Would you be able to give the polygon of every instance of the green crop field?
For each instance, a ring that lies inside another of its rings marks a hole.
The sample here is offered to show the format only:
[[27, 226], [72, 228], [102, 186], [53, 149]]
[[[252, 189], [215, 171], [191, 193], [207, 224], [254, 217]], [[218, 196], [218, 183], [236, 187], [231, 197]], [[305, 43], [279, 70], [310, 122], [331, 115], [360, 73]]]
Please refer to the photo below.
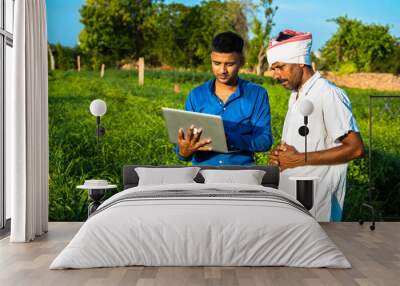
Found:
[[[185, 164], [176, 159], [172, 145], [168, 142], [160, 107], [182, 108], [187, 94], [195, 86], [211, 78], [210, 73], [167, 71], [146, 71], [145, 76], [145, 86], [140, 88], [137, 84], [137, 73], [132, 71], [108, 70], [102, 80], [97, 72], [65, 72], [57, 71], [49, 74], [49, 128], [50, 162], [49, 218], [53, 221], [78, 221], [86, 219], [88, 198], [86, 192], [75, 188], [89, 178], [104, 178], [119, 186], [118, 191], [122, 190], [121, 170], [124, 164], [147, 164], [152, 165]], [[372, 143], [374, 186], [373, 199], [378, 210], [378, 217], [400, 216], [400, 185], [399, 180], [400, 160], [400, 100], [394, 100], [389, 104], [382, 100], [376, 102]], [[350, 163], [348, 175], [348, 185], [344, 213], [344, 220], [356, 220], [360, 218], [360, 204], [367, 198], [368, 188], [368, 159], [364, 158]], [[268, 91], [271, 104], [274, 145], [280, 141], [281, 130], [290, 93], [268, 78], [246, 75], [242, 77], [263, 85]], [[369, 143], [368, 132], [368, 95], [395, 95], [397, 94], [367, 90], [347, 89], [366, 147]], [[101, 143], [99, 167], [96, 163], [96, 150], [95, 119], [89, 112], [90, 101], [99, 98], [105, 100], [108, 108], [106, 115], [102, 117], [102, 124], [106, 129], [106, 133]], [[267, 153], [259, 153], [257, 157], [257, 164], [267, 164]], [[174, 87], [178, 83], [180, 87], [180, 93], [174, 93]], [[388, 106], [395, 111], [388, 112]]]

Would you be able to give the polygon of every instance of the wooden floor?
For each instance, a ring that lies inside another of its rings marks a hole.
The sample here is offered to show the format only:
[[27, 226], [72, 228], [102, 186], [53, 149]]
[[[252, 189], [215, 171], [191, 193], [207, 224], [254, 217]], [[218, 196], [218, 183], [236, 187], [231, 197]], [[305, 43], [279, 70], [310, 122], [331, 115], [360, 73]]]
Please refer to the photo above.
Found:
[[281, 267], [131, 267], [76, 270], [48, 270], [49, 264], [79, 229], [82, 223], [50, 223], [48, 234], [31, 243], [23, 244], [10, 244], [8, 237], [0, 241], [0, 286], [35, 285], [69, 286], [82, 285], [138, 285], [142, 286], [159, 285], [173, 286], [186, 285], [225, 285], [229, 286], [240, 285], [258, 286], [265, 285], [380, 285], [388, 286], [393, 285], [400, 285], [400, 223], [389, 222], [377, 223], [376, 231], [370, 231], [367, 225], [360, 226], [356, 223], [323, 224], [323, 227], [350, 261], [354, 268], [348, 270], [330, 269], [312, 269]]

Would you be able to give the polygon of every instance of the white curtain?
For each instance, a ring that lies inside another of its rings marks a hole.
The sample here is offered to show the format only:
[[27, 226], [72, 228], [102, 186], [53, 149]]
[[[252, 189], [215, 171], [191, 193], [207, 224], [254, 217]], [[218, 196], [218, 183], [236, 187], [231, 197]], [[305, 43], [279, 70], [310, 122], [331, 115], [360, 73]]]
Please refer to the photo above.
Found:
[[48, 228], [48, 81], [47, 50], [47, 33], [45, 0], [16, 0], [15, 4], [14, 33], [14, 49], [13, 92], [10, 97], [6, 98], [6, 185], [11, 191], [11, 231], [10, 242], [26, 242], [30, 241], [46, 232]]

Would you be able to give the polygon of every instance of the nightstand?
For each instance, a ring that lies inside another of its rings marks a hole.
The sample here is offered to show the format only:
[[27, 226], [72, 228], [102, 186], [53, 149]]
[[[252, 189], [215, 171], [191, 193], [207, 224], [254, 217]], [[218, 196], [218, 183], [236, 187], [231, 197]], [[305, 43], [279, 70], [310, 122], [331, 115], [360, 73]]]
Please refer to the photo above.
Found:
[[94, 212], [95, 212], [102, 202], [103, 201], [101, 201], [105, 194], [108, 189], [116, 189], [117, 187], [116, 185], [112, 185], [108, 184], [110, 185], [97, 186], [93, 185], [80, 185], [76, 187], [79, 189], [84, 189], [88, 190], [88, 194], [92, 201], [89, 205], [88, 208], [88, 217]]

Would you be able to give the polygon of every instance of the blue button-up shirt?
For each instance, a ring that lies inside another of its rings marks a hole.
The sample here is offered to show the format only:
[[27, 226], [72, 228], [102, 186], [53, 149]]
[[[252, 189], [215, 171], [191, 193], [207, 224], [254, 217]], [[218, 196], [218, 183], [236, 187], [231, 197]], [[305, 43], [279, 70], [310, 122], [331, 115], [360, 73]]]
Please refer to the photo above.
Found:
[[193, 89], [190, 93], [186, 100], [185, 106], [185, 110], [190, 111], [218, 115], [222, 117], [229, 150], [238, 150], [237, 152], [223, 153], [198, 151], [193, 156], [186, 158], [179, 156], [179, 147], [177, 146], [176, 150], [178, 157], [182, 160], [192, 160], [193, 165], [245, 165], [254, 164], [254, 152], [268, 151], [272, 144], [272, 136], [270, 122], [270, 107], [267, 92], [263, 87], [245, 80], [239, 79], [237, 89], [228, 99], [225, 104], [214, 92], [214, 84], [215, 80], [211, 80]]

